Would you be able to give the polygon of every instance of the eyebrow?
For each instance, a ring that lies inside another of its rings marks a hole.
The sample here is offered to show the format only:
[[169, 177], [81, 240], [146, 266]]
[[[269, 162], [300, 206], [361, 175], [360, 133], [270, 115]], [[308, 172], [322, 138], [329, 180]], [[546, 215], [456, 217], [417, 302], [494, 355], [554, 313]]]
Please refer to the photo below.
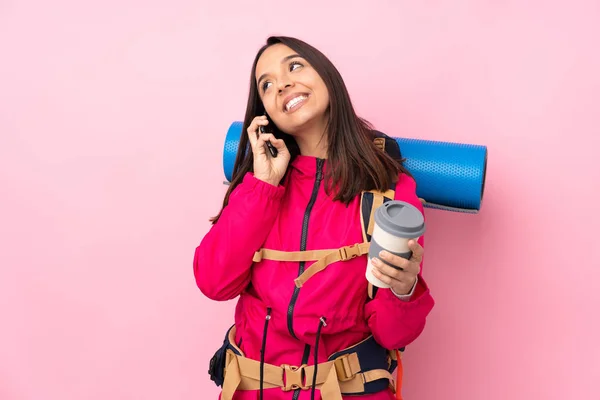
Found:
[[[292, 54], [287, 56], [282, 59], [281, 64], [283, 64], [291, 59], [296, 58], [302, 58], [300, 55], [296, 54]], [[261, 82], [268, 74], [266, 73], [264, 74], [262, 74], [257, 81], [257, 86], [259, 86]]]

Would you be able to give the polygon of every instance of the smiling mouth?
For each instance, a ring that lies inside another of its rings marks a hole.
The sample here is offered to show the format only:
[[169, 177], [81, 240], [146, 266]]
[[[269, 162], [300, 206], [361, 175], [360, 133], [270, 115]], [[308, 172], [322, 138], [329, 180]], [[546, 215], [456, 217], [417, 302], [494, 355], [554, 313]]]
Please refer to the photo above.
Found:
[[292, 112], [298, 109], [305, 103], [309, 96], [307, 95], [299, 95], [293, 99], [288, 102], [284, 107], [285, 112], [288, 113]]

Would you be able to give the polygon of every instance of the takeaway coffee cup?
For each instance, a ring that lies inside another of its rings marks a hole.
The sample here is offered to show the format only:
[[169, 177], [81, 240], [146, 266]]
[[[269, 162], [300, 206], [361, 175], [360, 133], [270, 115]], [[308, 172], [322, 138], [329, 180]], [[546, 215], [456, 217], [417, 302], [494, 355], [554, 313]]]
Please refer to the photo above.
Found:
[[408, 246], [409, 239], [418, 239], [425, 231], [425, 225], [422, 213], [414, 206], [408, 203], [402, 201], [394, 200], [385, 203], [376, 209], [374, 215], [374, 228], [370, 243], [366, 273], [367, 280], [375, 286], [381, 288], [389, 288], [390, 286], [376, 278], [372, 273], [372, 258], [378, 258], [384, 262], [379, 256], [380, 251], [384, 250], [410, 260], [412, 253]]

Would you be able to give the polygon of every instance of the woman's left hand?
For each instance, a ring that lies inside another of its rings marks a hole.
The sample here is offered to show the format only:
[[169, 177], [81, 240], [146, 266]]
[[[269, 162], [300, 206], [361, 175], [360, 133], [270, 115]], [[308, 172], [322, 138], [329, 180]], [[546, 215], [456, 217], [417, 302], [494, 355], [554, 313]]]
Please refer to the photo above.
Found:
[[[381, 259], [375, 258], [372, 259], [373, 269], [373, 275], [381, 281], [389, 285], [397, 295], [402, 295], [409, 294], [415, 283], [417, 276], [420, 272], [420, 265], [423, 258], [424, 248], [415, 240], [410, 240], [408, 245], [413, 254], [409, 260], [384, 251], [379, 254]], [[380, 261], [383, 260], [399, 269], [393, 267]]]

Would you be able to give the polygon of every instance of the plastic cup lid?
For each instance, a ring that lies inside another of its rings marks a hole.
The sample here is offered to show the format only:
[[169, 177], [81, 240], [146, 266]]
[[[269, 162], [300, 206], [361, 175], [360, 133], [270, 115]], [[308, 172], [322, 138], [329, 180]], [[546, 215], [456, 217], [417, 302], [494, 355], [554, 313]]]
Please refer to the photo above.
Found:
[[375, 215], [375, 223], [383, 230], [395, 236], [407, 238], [415, 238], [421, 236], [425, 231], [424, 217], [418, 208], [409, 203], [397, 200], [393, 200], [385, 203], [376, 210]]

